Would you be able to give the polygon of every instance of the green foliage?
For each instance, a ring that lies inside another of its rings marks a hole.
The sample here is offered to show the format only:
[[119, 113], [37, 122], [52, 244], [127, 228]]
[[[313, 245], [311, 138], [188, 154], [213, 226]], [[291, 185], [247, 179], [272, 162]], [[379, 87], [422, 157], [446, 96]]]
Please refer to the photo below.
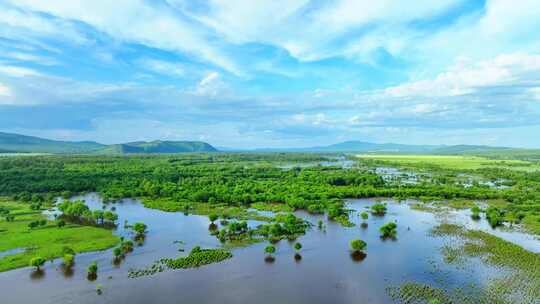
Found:
[[371, 206], [371, 213], [374, 215], [380, 216], [384, 216], [386, 214], [387, 210], [386, 204], [378, 203]]
[[216, 213], [212, 213], [208, 215], [210, 222], [214, 223], [219, 217]]
[[366, 249], [367, 245], [367, 243], [362, 240], [358, 239], [354, 240], [353, 239], [350, 243], [350, 246], [351, 250], [356, 251], [362, 251]]
[[130, 269], [128, 275], [129, 278], [135, 278], [143, 276], [152, 275], [158, 272], [162, 272], [166, 269], [183, 269], [200, 267], [209, 264], [221, 262], [232, 257], [232, 253], [226, 250], [220, 249], [201, 249], [198, 245], [191, 250], [188, 256], [176, 258], [177, 259], [164, 258], [157, 261], [148, 268], [138, 270]]
[[87, 271], [88, 275], [93, 276], [97, 274], [98, 268], [97, 262], [93, 261], [87, 268]]
[[69, 254], [65, 253], [63, 257], [63, 263], [66, 267], [70, 267], [73, 266], [75, 257], [73, 254]]
[[393, 222], [390, 222], [380, 227], [380, 231], [382, 239], [383, 238], [395, 238], [397, 234], [397, 224]]
[[490, 207], [486, 209], [486, 218], [491, 226], [492, 227], [494, 228], [501, 225], [503, 221], [503, 217], [504, 215], [498, 208], [494, 207]]
[[133, 224], [132, 229], [137, 235], [144, 235], [146, 233], [147, 225], [141, 222], [136, 222], [138, 223]]
[[29, 265], [30, 266], [34, 267], [39, 271], [41, 266], [42, 267], [45, 263], [46, 261], [47, 260], [42, 257], [35, 257], [30, 260]]
[[298, 242], [297, 241], [294, 245], [294, 249], [297, 251], [301, 250], [302, 248], [302, 244]]
[[276, 250], [275, 246], [271, 245], [267, 245], [265, 248], [265, 253], [269, 254], [270, 255], [274, 254], [276, 251]]
[[368, 219], [369, 217], [368, 213], [366, 212], [362, 212], [360, 215], [361, 217], [364, 221]]

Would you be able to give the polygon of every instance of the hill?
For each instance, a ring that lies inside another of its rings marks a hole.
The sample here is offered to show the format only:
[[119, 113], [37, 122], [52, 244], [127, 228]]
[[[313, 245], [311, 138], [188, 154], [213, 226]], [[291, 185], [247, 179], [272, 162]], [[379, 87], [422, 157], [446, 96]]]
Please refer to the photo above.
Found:
[[99, 153], [112, 154], [150, 153], [176, 153], [199, 152], [217, 152], [218, 150], [209, 144], [204, 142], [196, 141], [154, 141], [150, 142], [136, 142], [111, 145], [97, 152]]
[[104, 147], [104, 145], [94, 142], [88, 141], [74, 142], [50, 140], [37, 137], [16, 134], [0, 132], [0, 150], [12, 152], [44, 153], [87, 153], [95, 151]]
[[82, 141], [78, 142], [62, 141], [53, 140], [36, 137], [17, 134], [0, 132], [0, 153], [41, 153], [64, 154], [119, 154], [142, 153], [174, 153], [197, 152], [214, 152], [219, 151], [208, 143], [197, 141], [166, 141], [136, 142], [121, 144], [106, 145], [90, 141]]

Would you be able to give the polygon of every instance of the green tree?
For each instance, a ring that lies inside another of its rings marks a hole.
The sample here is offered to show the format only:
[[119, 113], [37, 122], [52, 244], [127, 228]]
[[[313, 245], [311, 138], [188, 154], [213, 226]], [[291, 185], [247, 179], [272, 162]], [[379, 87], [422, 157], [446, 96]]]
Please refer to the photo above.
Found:
[[31, 259], [29, 265], [33, 267], [36, 267], [36, 270], [39, 271], [41, 266], [43, 266], [45, 264], [46, 260], [42, 257], [35, 257]]
[[366, 212], [362, 212], [360, 215], [363, 220], [366, 221], [369, 217], [368, 213]]
[[87, 272], [89, 276], [95, 276], [97, 275], [98, 267], [97, 262], [93, 261], [87, 268]]
[[214, 223], [219, 217], [217, 214], [213, 213], [210, 213], [212, 214], [208, 214], [210, 215], [208, 216], [210, 221], [212, 222], [210, 223]]
[[63, 262], [66, 267], [70, 267], [74, 264], [74, 260], [75, 256], [72, 254], [64, 254], [63, 258]]
[[269, 245], [265, 247], [265, 253], [268, 253], [266, 254], [271, 255], [275, 253], [276, 251], [276, 250], [275, 246], [271, 245]]
[[138, 235], [142, 235], [146, 233], [147, 225], [141, 222], [136, 222], [138, 223], [133, 224], [132, 228], [136, 233]]
[[367, 243], [362, 240], [358, 239], [354, 240], [353, 239], [350, 243], [350, 247], [352, 250], [357, 252], [365, 250], [367, 246]]
[[294, 244], [294, 248], [297, 252], [298, 251], [302, 249], [302, 244], [298, 242]]
[[397, 224], [393, 222], [390, 222], [380, 227], [381, 237], [384, 238], [395, 238], [397, 234]]

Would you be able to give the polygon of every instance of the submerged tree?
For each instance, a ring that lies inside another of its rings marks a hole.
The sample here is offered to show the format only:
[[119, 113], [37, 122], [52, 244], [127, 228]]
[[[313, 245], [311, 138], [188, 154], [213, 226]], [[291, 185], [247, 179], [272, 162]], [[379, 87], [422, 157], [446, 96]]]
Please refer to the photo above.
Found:
[[381, 237], [382, 238], [384, 239], [389, 238], [395, 238], [397, 234], [397, 224], [393, 222], [390, 222], [380, 227]]
[[88, 279], [92, 281], [96, 279], [97, 277], [97, 273], [98, 269], [97, 262], [93, 261], [87, 268], [87, 274]]
[[353, 239], [350, 243], [350, 247], [352, 251], [356, 252], [363, 251], [366, 249], [367, 245], [367, 243], [362, 240], [358, 239], [354, 240]]
[[300, 253], [299, 252], [302, 248], [302, 244], [298, 242], [297, 241], [294, 245], [294, 248], [296, 252], [294, 257], [296, 261], [298, 261], [302, 259], [302, 257]]
[[35, 257], [30, 260], [29, 265], [36, 268], [37, 272], [38, 271], [42, 270], [39, 268], [44, 265], [46, 261], [43, 257]]
[[383, 216], [386, 214], [387, 210], [386, 204], [378, 203], [371, 206], [371, 213], [374, 215], [379, 216]]
[[267, 255], [265, 259], [268, 262], [273, 262], [275, 259], [273, 255], [276, 251], [276, 250], [275, 246], [271, 245], [269, 245], [265, 247], [265, 253], [267, 253]]
[[68, 268], [73, 266], [74, 262], [75, 255], [67, 253], [63, 255], [63, 262], [64, 266]]

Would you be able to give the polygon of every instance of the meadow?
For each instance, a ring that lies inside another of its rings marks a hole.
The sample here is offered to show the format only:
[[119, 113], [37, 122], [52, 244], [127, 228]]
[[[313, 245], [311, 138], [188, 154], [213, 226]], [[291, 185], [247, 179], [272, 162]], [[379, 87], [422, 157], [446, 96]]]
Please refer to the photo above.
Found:
[[500, 168], [524, 171], [535, 171], [540, 170], [540, 164], [536, 162], [532, 162], [523, 160], [511, 159], [496, 159], [477, 156], [451, 155], [420, 155], [398, 154], [361, 154], [356, 156], [360, 159], [375, 160], [383, 161], [400, 165], [418, 166], [421, 165], [434, 166], [446, 169], [465, 170], [472, 170], [484, 168]]
[[[4, 218], [0, 218], [0, 252], [18, 249], [23, 251], [0, 258], [0, 272], [16, 268], [28, 266], [29, 262], [32, 257], [39, 256], [49, 260], [63, 256], [63, 247], [68, 246], [77, 253], [107, 249], [119, 242], [119, 238], [114, 235], [112, 231], [100, 228], [67, 223], [62, 227], [58, 227], [55, 221], [48, 220], [42, 214], [42, 210], [32, 210], [28, 204], [2, 199], [0, 202], [0, 207], [10, 210], [9, 214], [14, 216], [13, 221], [8, 221]], [[33, 228], [29, 228], [29, 223], [43, 221], [43, 225]]]

